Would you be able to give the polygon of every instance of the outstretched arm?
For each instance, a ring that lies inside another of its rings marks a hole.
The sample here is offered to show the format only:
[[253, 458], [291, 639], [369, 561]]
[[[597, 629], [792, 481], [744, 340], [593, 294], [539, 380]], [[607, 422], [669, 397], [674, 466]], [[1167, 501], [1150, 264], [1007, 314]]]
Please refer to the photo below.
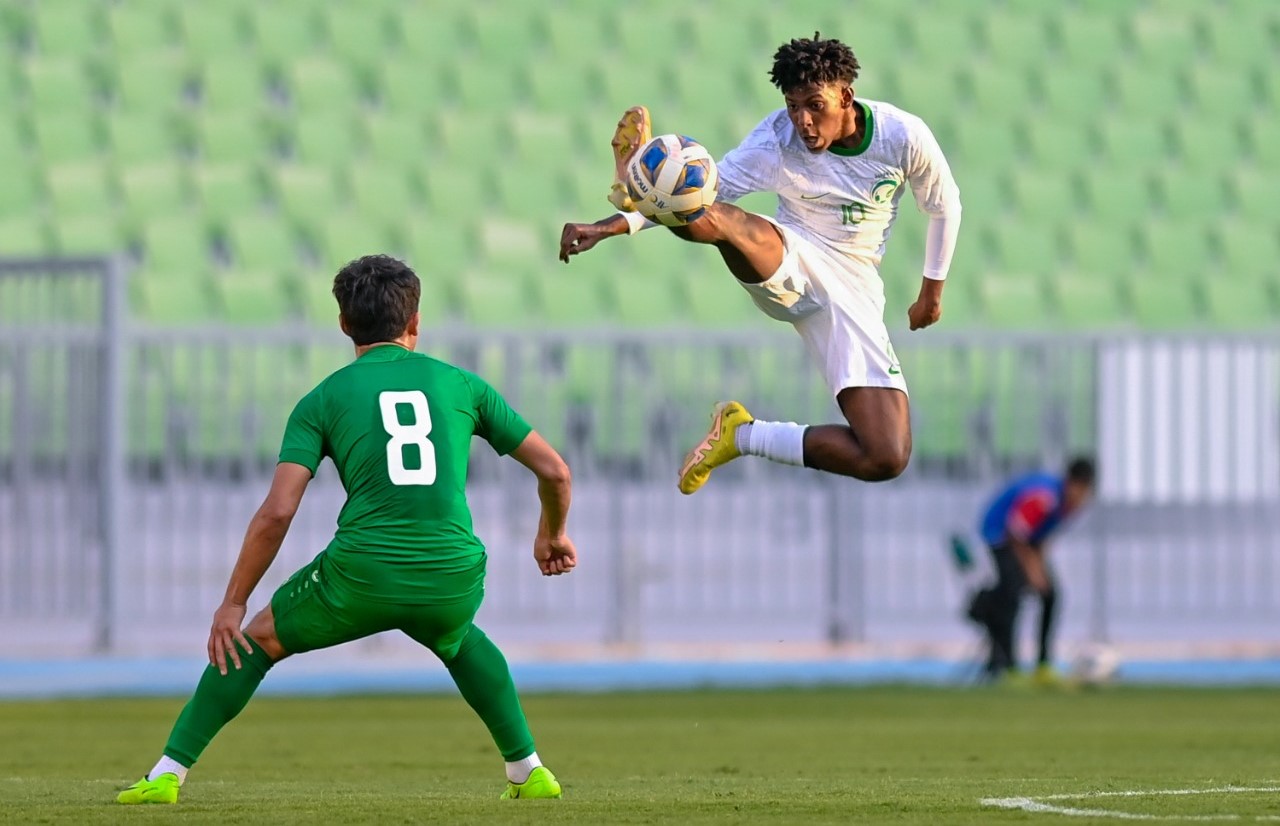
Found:
[[281, 462], [277, 466], [270, 490], [249, 524], [222, 603], [215, 612], [208, 645], [209, 662], [226, 675], [228, 656], [236, 669], [242, 667], [236, 642], [247, 652], [253, 650], [242, 632], [247, 600], [275, 558], [312, 476], [309, 468], [289, 462]]
[[559, 259], [568, 264], [570, 256], [587, 251], [606, 238], [630, 233], [630, 226], [628, 220], [621, 212], [615, 214], [591, 224], [569, 223], [564, 226], [560, 243]]
[[549, 576], [567, 573], [576, 566], [576, 549], [567, 534], [567, 518], [571, 497], [571, 473], [563, 459], [536, 431], [532, 431], [510, 455], [531, 470], [538, 479], [538, 493], [542, 507], [534, 548], [535, 559], [543, 574]]

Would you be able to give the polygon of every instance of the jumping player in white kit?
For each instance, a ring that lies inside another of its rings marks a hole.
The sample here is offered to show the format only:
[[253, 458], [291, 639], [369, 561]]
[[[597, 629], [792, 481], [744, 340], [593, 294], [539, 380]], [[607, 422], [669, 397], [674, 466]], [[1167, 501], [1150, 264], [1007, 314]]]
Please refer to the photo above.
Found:
[[[707, 436], [688, 453], [680, 472], [679, 489], [688, 495], [702, 487], [713, 469], [744, 454], [873, 481], [888, 480], [903, 473], [911, 453], [911, 432], [906, 385], [883, 320], [884, 292], [878, 269], [903, 191], [909, 186], [919, 208], [929, 215], [923, 279], [918, 297], [908, 310], [910, 330], [928, 327], [940, 319], [942, 292], [962, 216], [958, 189], [936, 139], [921, 119], [884, 102], [854, 98], [853, 83], [861, 67], [849, 46], [815, 33], [814, 38], [793, 40], [777, 49], [770, 77], [787, 105], [764, 119], [742, 143], [719, 162], [719, 196], [699, 218], [670, 230], [684, 240], [717, 246], [729, 270], [767, 316], [792, 323], [822, 371], [848, 425], [805, 425], [755, 420], [738, 401], [717, 404]], [[567, 224], [562, 232], [560, 258], [565, 262], [606, 238], [655, 226], [637, 213], [623, 182], [628, 161], [653, 136], [648, 111], [638, 105], [622, 115], [613, 140], [617, 176], [609, 199], [621, 212], [592, 224]], [[778, 194], [777, 219], [742, 211], [730, 202], [758, 190]]]

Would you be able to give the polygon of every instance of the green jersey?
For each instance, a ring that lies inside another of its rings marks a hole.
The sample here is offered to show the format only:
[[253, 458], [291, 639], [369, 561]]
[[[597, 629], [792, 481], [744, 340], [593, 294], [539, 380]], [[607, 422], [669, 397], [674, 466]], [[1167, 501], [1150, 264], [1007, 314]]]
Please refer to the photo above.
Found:
[[324, 456], [332, 458], [348, 497], [339, 515], [336, 535], [326, 550], [327, 576], [340, 580], [358, 598], [381, 602], [435, 604], [462, 600], [482, 587], [485, 567], [484, 546], [475, 535], [464, 491], [472, 436], [484, 437], [501, 456], [517, 448], [532, 429], [488, 383], [467, 371], [395, 345], [377, 346], [324, 380], [297, 404], [286, 426], [279, 460], [306, 466], [313, 474]]

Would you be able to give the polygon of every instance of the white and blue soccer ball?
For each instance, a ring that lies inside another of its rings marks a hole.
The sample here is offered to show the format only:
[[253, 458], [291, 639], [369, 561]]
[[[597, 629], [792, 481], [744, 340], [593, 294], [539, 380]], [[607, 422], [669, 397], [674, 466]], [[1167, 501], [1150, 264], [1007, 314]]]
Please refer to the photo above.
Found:
[[1120, 668], [1121, 662], [1118, 652], [1112, 647], [1101, 643], [1091, 643], [1082, 648], [1071, 663], [1071, 677], [1079, 684], [1088, 687], [1096, 687], [1111, 682], [1116, 676]]
[[714, 160], [704, 147], [688, 137], [672, 134], [665, 134], [654, 137], [633, 155], [626, 168], [626, 182], [629, 194], [639, 213], [648, 219], [667, 226], [683, 226], [702, 216], [706, 208], [715, 201], [718, 184], [718, 173]]

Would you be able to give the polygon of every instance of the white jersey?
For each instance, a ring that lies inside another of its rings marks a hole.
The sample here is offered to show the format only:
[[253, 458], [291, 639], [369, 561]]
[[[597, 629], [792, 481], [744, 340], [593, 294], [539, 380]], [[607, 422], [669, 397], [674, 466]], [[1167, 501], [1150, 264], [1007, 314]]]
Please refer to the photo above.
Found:
[[[804, 146], [784, 108], [766, 117], [741, 143], [718, 163], [719, 181], [718, 200], [732, 202], [752, 192], [765, 191], [778, 194], [777, 222], [853, 263], [862, 272], [866, 263], [877, 273], [905, 185], [909, 185], [920, 209], [934, 218], [960, 221], [959, 191], [935, 138], [921, 119], [887, 103], [859, 98], [866, 111], [866, 136], [856, 149], [835, 148], [817, 154]], [[936, 262], [932, 230], [924, 275], [943, 279], [950, 257], [950, 249]], [[948, 248], [954, 244], [954, 225], [950, 234]]]

